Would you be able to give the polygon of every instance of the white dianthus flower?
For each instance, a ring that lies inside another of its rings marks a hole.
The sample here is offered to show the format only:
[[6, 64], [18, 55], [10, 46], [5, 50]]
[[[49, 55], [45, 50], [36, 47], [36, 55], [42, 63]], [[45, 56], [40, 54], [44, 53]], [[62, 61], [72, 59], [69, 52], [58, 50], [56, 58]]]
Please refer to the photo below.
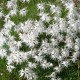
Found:
[[44, 61], [43, 60], [42, 56], [36, 56], [35, 54], [34, 59], [35, 57], [35, 61], [40, 62]]
[[28, 62], [29, 69], [30, 68], [36, 68], [36, 63], [34, 63]]
[[62, 64], [66, 67], [68, 67], [69, 63], [69, 61], [63, 61]]
[[26, 68], [23, 70], [24, 69], [20, 70], [20, 76], [23, 77], [23, 76], [27, 78], [29, 80], [36, 80], [37, 78], [36, 74], [32, 72], [34, 71], [30, 70], [32, 69]]
[[45, 60], [41, 63], [42, 68], [46, 69], [52, 67], [54, 65], [52, 63], [48, 62]]
[[61, 67], [57, 66], [54, 68], [55, 72], [60, 72], [61, 71]]
[[5, 22], [7, 23], [4, 24], [4, 26], [6, 29], [11, 29], [15, 24], [13, 21], [9, 20]]
[[31, 1], [29, 0], [20, 0], [24, 3], [25, 2], [29, 3]]
[[3, 37], [3, 35], [0, 31], [0, 46], [1, 48], [4, 44], [5, 42], [6, 44], [6, 39], [4, 35]]
[[17, 14], [17, 10], [15, 9], [12, 10], [11, 9], [9, 14], [12, 16], [16, 15]]
[[41, 20], [46, 22], [50, 22], [51, 18], [47, 13], [41, 12], [39, 15]]
[[7, 69], [9, 72], [13, 72], [12, 71], [15, 67], [11, 65], [7, 65]]
[[0, 17], [1, 19], [3, 15], [4, 17], [4, 15], [1, 11], [0, 13]]
[[44, 10], [44, 4], [40, 3], [39, 4], [38, 2], [37, 7], [39, 10]]
[[5, 49], [0, 49], [0, 57], [2, 58], [6, 57], [7, 53]]
[[56, 8], [55, 5], [50, 5], [50, 9], [52, 13], [55, 13], [56, 12]]
[[26, 8], [24, 8], [20, 10], [20, 15], [24, 16], [28, 13], [27, 12]]
[[7, 8], [11, 9], [9, 8], [17, 8], [17, 2], [16, 4], [17, 0], [10, 0], [12, 1], [7, 1], [7, 6], [6, 4]]

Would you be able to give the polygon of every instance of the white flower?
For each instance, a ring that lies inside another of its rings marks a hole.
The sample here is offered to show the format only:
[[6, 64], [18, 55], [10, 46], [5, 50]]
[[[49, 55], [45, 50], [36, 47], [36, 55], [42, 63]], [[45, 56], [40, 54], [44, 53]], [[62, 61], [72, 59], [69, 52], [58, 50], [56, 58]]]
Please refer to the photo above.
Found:
[[5, 35], [4, 37], [3, 35], [0, 31], [0, 47], [2, 47], [6, 41]]
[[76, 45], [76, 43], [74, 47], [75, 51], [79, 51], [80, 47], [80, 45]]
[[76, 61], [78, 56], [79, 56], [79, 52], [74, 52], [72, 57], [72, 61], [75, 62]]
[[52, 63], [48, 62], [45, 60], [41, 63], [42, 68], [44, 68], [44, 69], [52, 67], [54, 65]]
[[42, 56], [36, 56], [35, 54], [34, 59], [35, 57], [35, 61], [40, 62], [42, 62], [43, 59]]
[[43, 21], [50, 22], [51, 18], [47, 13], [41, 12], [39, 15], [41, 20]]
[[0, 13], [0, 17], [1, 19], [4, 14], [1, 12]]
[[63, 61], [62, 64], [66, 67], [68, 67], [69, 63], [69, 61]]
[[27, 12], [26, 8], [24, 8], [20, 10], [20, 15], [25, 16]]
[[24, 76], [24, 74], [25, 74], [23, 69], [21, 70], [20, 71], [20, 77]]
[[28, 62], [29, 69], [30, 68], [36, 68], [36, 63], [34, 63]]
[[58, 45], [58, 41], [56, 39], [52, 38], [51, 39], [52, 45], [54, 46]]
[[54, 25], [54, 23], [50, 25], [49, 25], [48, 29], [47, 27], [46, 33], [51, 34], [53, 36], [58, 37], [59, 35], [59, 27], [56, 22]]
[[33, 32], [29, 34], [18, 34], [20, 35], [20, 39], [24, 42], [27, 43], [25, 44], [31, 46], [29, 47], [34, 47], [34, 45], [38, 43], [36, 39], [35, 33], [34, 35]]
[[5, 15], [5, 17], [4, 21], [7, 22], [9, 19], [10, 21], [10, 14], [6, 14], [8, 15]]
[[11, 9], [9, 14], [12, 16], [17, 14], [17, 10], [15, 9], [12, 10]]
[[21, 41], [17, 41], [19, 42], [16, 42], [17, 47], [19, 48], [20, 47], [22, 42]]
[[24, 3], [25, 2], [29, 3], [31, 1], [29, 0], [20, 0]]
[[1, 76], [3, 76], [3, 73], [0, 73]]
[[10, 0], [12, 1], [7, 1], [7, 6], [6, 4], [7, 8], [11, 9], [9, 8], [17, 8], [17, 3], [16, 5], [17, 0]]
[[39, 10], [44, 10], [44, 4], [40, 3], [39, 4], [38, 2], [37, 7]]
[[68, 57], [69, 55], [69, 50], [65, 48], [61, 50], [61, 53], [62, 57]]
[[59, 22], [59, 27], [62, 32], [65, 31], [66, 33], [66, 27], [67, 25], [65, 19], [60, 18], [59, 20], [58, 18]]
[[66, 41], [65, 39], [66, 45], [68, 48], [72, 48], [73, 46], [73, 42], [71, 37], [67, 36], [66, 37]]
[[13, 4], [11, 1], [8, 1], [7, 4], [7, 8], [11, 8]]
[[51, 58], [54, 59], [58, 58], [59, 56], [59, 49], [55, 48], [51, 51]]
[[37, 77], [35, 73], [33, 73], [33, 71], [28, 68], [23, 69], [25, 70], [21, 69], [20, 72], [20, 77], [24, 76], [25, 77], [29, 80], [36, 80]]
[[9, 20], [5, 22], [7, 23], [4, 24], [4, 26], [6, 29], [11, 29], [13, 25], [14, 26], [15, 25], [13, 21]]
[[54, 72], [53, 72], [48, 76], [51, 77], [55, 78], [56, 77], [56, 73]]
[[60, 72], [61, 71], [61, 67], [57, 66], [53, 69], [57, 71], [55, 72]]
[[11, 65], [7, 65], [7, 69], [10, 73], [15, 67]]
[[5, 49], [0, 49], [0, 56], [1, 58], [6, 57], [7, 53]]
[[42, 40], [42, 44], [40, 48], [40, 53], [48, 55], [46, 54], [50, 54], [50, 52], [52, 49], [50, 46], [52, 45], [48, 43], [47, 40]]
[[56, 8], [55, 5], [50, 5], [50, 9], [52, 13], [55, 13], [56, 12]]

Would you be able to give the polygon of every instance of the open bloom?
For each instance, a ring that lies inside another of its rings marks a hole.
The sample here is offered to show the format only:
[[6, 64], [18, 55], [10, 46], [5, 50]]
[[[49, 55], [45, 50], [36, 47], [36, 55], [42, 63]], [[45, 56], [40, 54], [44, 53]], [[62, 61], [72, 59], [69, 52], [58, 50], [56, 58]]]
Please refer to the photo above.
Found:
[[46, 22], [50, 22], [51, 18], [50, 17], [47, 13], [41, 12], [39, 15], [41, 20]]
[[20, 15], [25, 16], [27, 12], [26, 8], [24, 8], [20, 10]]
[[38, 2], [37, 7], [39, 10], [44, 10], [44, 4], [40, 3], [39, 4]]

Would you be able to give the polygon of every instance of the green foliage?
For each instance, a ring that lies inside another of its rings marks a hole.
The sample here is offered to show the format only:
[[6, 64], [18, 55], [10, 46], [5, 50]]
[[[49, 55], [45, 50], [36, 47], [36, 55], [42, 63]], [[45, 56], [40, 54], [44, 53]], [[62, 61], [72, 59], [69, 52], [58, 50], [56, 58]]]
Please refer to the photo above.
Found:
[[10, 53], [9, 46], [5, 43], [3, 46], [3, 47], [6, 51], [8, 56]]
[[35, 71], [38, 76], [38, 79], [36, 80], [50, 80], [50, 78], [47, 78], [46, 75], [49, 75], [52, 71], [53, 73], [53, 68], [51, 68], [43, 69], [40, 65], [39, 63], [37, 66], [38, 67], [32, 70]]
[[29, 45], [28, 47], [25, 43], [22, 43], [21, 48], [20, 46], [20, 51], [24, 51], [25, 52], [30, 51]]
[[6, 69], [7, 62], [6, 64], [6, 58], [1, 59], [0, 57], [0, 80], [8, 80], [9, 78], [9, 73]]
[[19, 38], [19, 36], [17, 32], [17, 31], [14, 30], [14, 26], [13, 28], [12, 26], [10, 34], [15, 37], [13, 38], [17, 41], [21, 40]]
[[27, 16], [21, 16], [18, 12], [17, 15], [11, 16], [11, 20], [16, 24], [20, 24], [18, 23], [23, 22], [27, 20]]
[[6, 8], [7, 0], [0, 0], [0, 5], [2, 8], [3, 13], [6, 15], [9, 11], [10, 10]]
[[0, 30], [3, 28], [4, 22], [1, 18], [0, 21]]
[[44, 57], [47, 61], [48, 62], [49, 62], [53, 63], [53, 67], [59, 66], [58, 65], [58, 60], [56, 59], [53, 60], [53, 58], [52, 60], [50, 55], [43, 55]]
[[51, 35], [48, 34], [47, 36], [47, 34], [43, 32], [44, 33], [39, 34], [37, 38], [37, 39], [39, 43], [36, 45], [35, 44], [35, 48], [39, 49], [42, 43], [42, 40], [48, 39], [47, 40], [50, 44], [51, 40], [50, 42]]
[[68, 10], [64, 7], [66, 6], [62, 5], [61, 16], [61, 18], [65, 18], [67, 16], [68, 12]]
[[62, 78], [62, 80], [78, 80], [78, 73], [77, 64], [73, 63], [66, 68], [64, 67], [62, 71], [58, 74], [57, 75], [57, 76]]
[[9, 80], [27, 80], [22, 77], [22, 79], [19, 74], [19, 72], [20, 70], [25, 68], [27, 65], [27, 61], [25, 61], [20, 64], [18, 64], [14, 63], [15, 68], [14, 68], [10, 74]]

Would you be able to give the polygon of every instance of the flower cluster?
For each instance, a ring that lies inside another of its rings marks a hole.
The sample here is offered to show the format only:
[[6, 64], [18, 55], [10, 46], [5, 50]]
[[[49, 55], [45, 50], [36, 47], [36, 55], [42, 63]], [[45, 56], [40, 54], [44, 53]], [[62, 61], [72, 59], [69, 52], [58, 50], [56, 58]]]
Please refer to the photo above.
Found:
[[[71, 61], [76, 62], [77, 58], [80, 53], [79, 50], [80, 52], [80, 17], [76, 10], [76, 8], [72, 0], [60, 0], [60, 5], [56, 4], [50, 2], [46, 3], [41, 2], [36, 4], [37, 9], [39, 12], [40, 13], [36, 14], [39, 18], [38, 20], [28, 19], [25, 21], [18, 24], [15, 24], [15, 22], [11, 20], [11, 17], [13, 17], [18, 14], [23, 17], [27, 16], [28, 11], [27, 8], [28, 7], [21, 8], [23, 9], [18, 9], [17, 0], [9, 0], [6, 5], [9, 10], [9, 13], [5, 15], [3, 12], [2, 8], [0, 12], [0, 18], [1, 20], [3, 16], [4, 18], [4, 23], [3, 27], [0, 31], [0, 56], [1, 58], [5, 57], [7, 62], [7, 69], [10, 73], [11, 72], [16, 68], [14, 64], [15, 63], [17, 64], [15, 65], [21, 64], [24, 62], [26, 62], [26, 66], [19, 71], [20, 73], [20, 77], [26, 77], [27, 80], [37, 80], [37, 79], [39, 75], [35, 72], [37, 71], [36, 69], [40, 67], [42, 70], [52, 69], [52, 71], [49, 75], [45, 75], [46, 78], [50, 78], [50, 80], [61, 80], [61, 78], [56, 77], [57, 73], [61, 72], [63, 68], [63, 67], [67, 67], [69, 66]], [[32, 1], [28, 0], [18, 0], [23, 3], [21, 4], [27, 3], [27, 5]], [[7, 50], [8, 49], [4, 48], [5, 44], [9, 47], [9, 52], [7, 52]], [[49, 7], [49, 11], [47, 13], [46, 8], [47, 7]], [[55, 65], [54, 61], [58, 62], [57, 63], [57, 65]], [[16, 36], [15, 37], [15, 32], [18, 35]], [[15, 39], [18, 38], [17, 40]]]

